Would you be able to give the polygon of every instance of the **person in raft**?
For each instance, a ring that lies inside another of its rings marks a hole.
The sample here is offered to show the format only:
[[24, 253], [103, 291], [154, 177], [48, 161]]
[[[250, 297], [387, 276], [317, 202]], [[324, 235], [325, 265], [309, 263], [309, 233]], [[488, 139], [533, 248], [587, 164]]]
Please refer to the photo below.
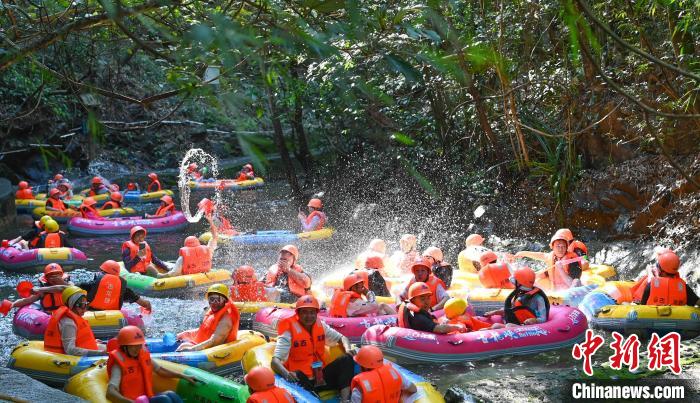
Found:
[[548, 253], [539, 252], [521, 251], [516, 253], [515, 257], [525, 257], [546, 262], [547, 267], [546, 270], [538, 274], [538, 279], [542, 279], [547, 278], [551, 284], [551, 288], [555, 290], [563, 290], [581, 285], [580, 279], [583, 270], [588, 270], [589, 266], [587, 261], [582, 257], [573, 252], [569, 252], [569, 242], [574, 240], [570, 230], [564, 229], [559, 229], [552, 237], [549, 244], [552, 251]]
[[229, 299], [229, 288], [223, 284], [214, 284], [207, 289], [206, 296], [209, 304], [209, 308], [199, 328], [185, 331], [178, 334], [177, 338], [181, 343], [177, 350], [182, 352], [191, 351], [197, 351], [236, 341], [240, 318], [240, 314], [236, 307]]
[[410, 286], [408, 293], [408, 300], [403, 302], [399, 307], [398, 312], [398, 327], [439, 334], [446, 334], [460, 331], [465, 327], [461, 325], [445, 324], [439, 324], [436, 317], [431, 314], [431, 301], [433, 294], [430, 287], [425, 282], [416, 282]]
[[49, 196], [46, 201], [45, 206], [45, 210], [50, 211], [65, 211], [68, 209], [64, 203], [61, 198], [61, 191], [56, 188], [49, 190]]
[[241, 265], [232, 274], [233, 284], [231, 288], [231, 300], [235, 302], [264, 302], [275, 298], [268, 298], [268, 293], [264, 283], [258, 280], [256, 273], [253, 267], [249, 265]]
[[301, 211], [299, 211], [298, 215], [301, 225], [302, 232], [316, 231], [324, 228], [327, 220], [326, 214], [322, 210], [323, 206], [321, 200], [317, 198], [313, 198], [308, 202], [307, 207], [309, 212], [308, 216]]
[[485, 239], [479, 234], [470, 234], [465, 241], [465, 248], [458, 254], [458, 265], [459, 269], [475, 273], [479, 271], [480, 267], [477, 267], [478, 258], [480, 254], [487, 250], [483, 245]]
[[120, 264], [113, 260], [107, 260], [100, 265], [101, 273], [96, 274], [93, 280], [88, 282], [77, 284], [82, 289], [87, 290], [88, 309], [92, 311], [111, 310], [121, 310], [124, 302], [138, 304], [147, 311], [152, 311], [151, 303], [147, 300], [141, 297], [128, 287], [125, 279], [119, 276], [120, 270]]
[[168, 266], [154, 255], [149, 245], [145, 240], [147, 233], [146, 229], [140, 226], [133, 226], [130, 231], [130, 240], [126, 241], [122, 244], [122, 260], [127, 271], [134, 273], [138, 273], [152, 277], [157, 277], [160, 269], [166, 271], [170, 270]]
[[273, 371], [266, 367], [258, 366], [253, 368], [244, 376], [244, 380], [248, 387], [250, 395], [245, 403], [295, 403], [295, 399], [283, 388], [275, 386], [275, 376]]
[[109, 189], [103, 182], [102, 178], [95, 176], [91, 182], [91, 186], [87, 192], [87, 196], [94, 196], [109, 193]]
[[[352, 357], [347, 353], [351, 353], [349, 340], [317, 318], [320, 307], [318, 302], [312, 295], [304, 295], [298, 299], [295, 305], [295, 315], [278, 323], [278, 336], [271, 364], [273, 371], [291, 382], [296, 382], [309, 391], [316, 392], [323, 390], [339, 390], [341, 402], [348, 402], [350, 395], [350, 384], [355, 372]], [[327, 361], [325, 347], [336, 345], [340, 343], [347, 354], [342, 355], [332, 362]]]
[[390, 306], [383, 303], [377, 303], [373, 292], [367, 289], [364, 279], [360, 276], [356, 274], [350, 274], [344, 278], [343, 285], [343, 290], [337, 290], [332, 297], [330, 307], [330, 316], [335, 317], [356, 317], [380, 315], [393, 315], [397, 312]]
[[104, 217], [101, 216], [95, 206], [97, 203], [93, 197], [86, 197], [82, 202], [79, 208], [79, 210], [83, 218], [87, 219], [96, 220], [104, 220]]
[[144, 347], [146, 342], [145, 337], [141, 329], [132, 325], [121, 328], [117, 336], [118, 348], [110, 352], [107, 362], [107, 374], [109, 381], [107, 387], [106, 396], [109, 401], [116, 403], [129, 403], [143, 397], [147, 398], [149, 402], [168, 403], [182, 402], [181, 398], [171, 390], [155, 395], [153, 391], [153, 372], [165, 378], [181, 378], [194, 385], [199, 381], [195, 377], [167, 369], [151, 359], [149, 351]]
[[382, 351], [376, 346], [367, 345], [360, 348], [353, 360], [360, 366], [361, 372], [354, 377], [351, 382], [351, 392], [350, 403], [374, 402], [397, 403], [401, 400], [402, 395], [409, 396], [415, 394], [417, 390], [416, 386], [409, 380], [401, 376], [401, 374], [393, 368], [392, 364], [388, 362], [384, 363], [384, 357]]
[[46, 222], [53, 220], [52, 216], [44, 215], [38, 220], [33, 222], [32, 228], [24, 234], [15, 238], [11, 240], [7, 241], [7, 246], [5, 246], [3, 240], [3, 247], [13, 247], [20, 250], [25, 250], [36, 247], [39, 240], [39, 235], [44, 230], [44, 226]]
[[34, 197], [32, 189], [26, 181], [20, 181], [18, 184], [18, 189], [15, 194], [15, 199], [33, 199], [36, 197]]
[[429, 247], [423, 252], [422, 257], [427, 260], [431, 265], [431, 271], [435, 276], [444, 282], [446, 290], [450, 288], [453, 275], [453, 267], [448, 263], [444, 262], [444, 256], [442, 250], [434, 246]]
[[104, 355], [107, 346], [98, 342], [95, 338], [89, 323], [83, 316], [87, 310], [88, 303], [86, 299], [86, 292], [78, 287], [69, 285], [62, 293], [62, 300], [66, 306], [60, 307], [53, 312], [46, 329], [44, 336], [44, 350], [57, 353], [78, 356], [89, 356]]
[[445, 316], [441, 318], [439, 323], [462, 326], [458, 333], [462, 333], [487, 329], [495, 329], [502, 328], [505, 326], [500, 323], [496, 323], [492, 324], [478, 319], [470, 315], [467, 311], [468, 305], [467, 301], [461, 298], [450, 298], [446, 303], [444, 309]]
[[383, 260], [383, 264], [382, 268], [386, 267], [392, 263], [387, 257], [386, 252], [386, 242], [382, 239], [376, 238], [371, 240], [367, 249], [358, 254], [355, 260], [354, 265], [356, 269], [361, 269], [365, 266], [366, 260], [370, 257], [379, 257]]
[[168, 195], [165, 195], [160, 199], [161, 203], [154, 215], [149, 214], [145, 214], [145, 218], [160, 218], [165, 217], [171, 215], [175, 212], [175, 206], [172, 197]]
[[408, 273], [412, 264], [416, 259], [418, 255], [417, 246], [417, 237], [412, 234], [403, 234], [399, 241], [400, 250], [396, 252], [391, 256], [391, 260], [394, 266], [399, 273], [402, 274]]
[[73, 198], [73, 194], [72, 185], [70, 181], [66, 179], [62, 180], [56, 184], [55, 188], [59, 190], [60, 194], [60, 198], [64, 200], [69, 200]]
[[390, 296], [390, 292], [387, 286], [383, 271], [384, 269], [384, 259], [380, 256], [374, 255], [367, 257], [364, 263], [364, 269], [357, 269], [350, 273], [352, 274], [356, 274], [364, 280], [364, 284], [366, 288], [373, 292], [375, 296], [383, 296], [387, 297]]
[[60, 231], [60, 226], [54, 219], [46, 221], [44, 225], [44, 230], [40, 233], [34, 246], [34, 248], [52, 248], [71, 247], [70, 243], [67, 240], [66, 234], [62, 231]]
[[657, 256], [657, 260], [656, 267], [658, 271], [658, 276], [652, 278], [646, 283], [640, 303], [644, 305], [698, 306], [698, 297], [680, 276], [679, 272], [680, 264], [680, 260], [676, 253], [670, 250], [665, 250]]
[[431, 267], [431, 262], [421, 257], [416, 260], [411, 267], [411, 270], [414, 276], [406, 286], [404, 290], [399, 296], [400, 301], [404, 301], [410, 298], [410, 289], [413, 284], [420, 282], [427, 284], [431, 292], [429, 300], [430, 304], [429, 310], [433, 311], [441, 309], [449, 298], [449, 295], [447, 294], [445, 284], [438, 278], [432, 274]]
[[206, 218], [210, 225], [211, 237], [206, 245], [202, 245], [197, 237], [193, 236], [189, 236], [185, 239], [183, 247], [179, 249], [179, 256], [173, 268], [166, 273], [159, 273], [158, 278], [174, 277], [175, 276], [209, 272], [212, 267], [213, 255], [216, 248], [217, 248], [218, 234], [216, 226], [213, 224], [211, 216], [207, 214]]
[[122, 207], [123, 195], [119, 192], [112, 192], [110, 195], [110, 200], [105, 203], [101, 208], [100, 210], [117, 209], [121, 209]]
[[147, 192], [151, 193], [152, 192], [157, 192], [162, 190], [162, 187], [158, 177], [156, 173], [152, 172], [148, 174], [148, 178], [152, 181], [148, 184], [147, 188]]
[[265, 283], [266, 287], [276, 288], [280, 294], [278, 302], [291, 303], [295, 301], [300, 297], [309, 293], [311, 285], [311, 280], [310, 276], [306, 274], [301, 266], [297, 264], [299, 256], [299, 252], [296, 246], [292, 245], [285, 245], [280, 249], [277, 263], [271, 266], [267, 271]]
[[526, 325], [545, 323], [548, 319], [550, 309], [550, 305], [546, 294], [540, 289], [535, 286], [535, 272], [530, 268], [526, 266], [516, 270], [511, 280], [516, 287], [506, 299], [504, 305], [504, 309], [487, 312], [483, 316], [504, 315], [504, 319], [507, 326]]
[[31, 295], [25, 298], [19, 299], [13, 302], [11, 308], [20, 308], [24, 306], [32, 304], [38, 301], [43, 311], [50, 313], [63, 306], [62, 292], [68, 287], [74, 285], [68, 279], [68, 275], [64, 273], [62, 267], [56, 263], [52, 263], [45, 266], [42, 276], [38, 279], [38, 286], [31, 289]]
[[255, 179], [255, 175], [252, 164], [247, 163], [243, 166], [236, 179], [236, 181], [240, 181], [238, 182], [244, 181], [251, 180]]

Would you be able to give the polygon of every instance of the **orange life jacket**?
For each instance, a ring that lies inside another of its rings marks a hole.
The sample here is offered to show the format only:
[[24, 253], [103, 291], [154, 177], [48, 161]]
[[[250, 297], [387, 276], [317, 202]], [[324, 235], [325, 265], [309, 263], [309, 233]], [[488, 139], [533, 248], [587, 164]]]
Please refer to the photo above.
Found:
[[246, 181], [250, 179], [249, 178], [247, 174], [242, 172], [240, 172], [238, 177], [234, 180], [240, 182], [242, 181]]
[[168, 204], [164, 206], [160, 206], [157, 210], [155, 214], [157, 216], [161, 216], [171, 214], [174, 212], [175, 206], [174, 204]]
[[337, 290], [332, 297], [330, 306], [330, 310], [329, 314], [333, 317], [348, 317], [347, 310], [349, 303], [361, 297], [361, 295], [353, 291], [349, 291]]
[[137, 358], [133, 358], [124, 353], [121, 349], [117, 349], [110, 352], [107, 364], [107, 371], [108, 377], [111, 377], [112, 369], [116, 363], [121, 371], [121, 380], [119, 388], [119, 392], [126, 398], [134, 400], [144, 395], [150, 398], [154, 396], [152, 381], [153, 366], [150, 354], [146, 348], [142, 348]]
[[44, 311], [49, 312], [53, 311], [65, 305], [62, 300], [62, 291], [55, 291], [57, 292], [46, 293], [45, 292], [41, 300], [41, 306]]
[[475, 318], [470, 315], [465, 313], [466, 314], [461, 315], [449, 320], [447, 323], [453, 325], [461, 325], [465, 327], [465, 332], [475, 331], [488, 328], [492, 325], [488, 323]]
[[557, 261], [578, 258], [579, 256], [572, 252], [567, 252], [562, 259], [556, 259], [555, 254], [551, 252], [546, 255], [547, 272], [553, 288], [556, 290], [561, 290], [570, 288], [573, 280], [569, 273], [570, 268], [570, 264], [566, 264], [562, 266], [556, 264]]
[[16, 193], [16, 199], [34, 199], [34, 196], [32, 190], [28, 188], [28, 189], [17, 190]]
[[231, 300], [238, 302], [245, 302], [249, 301], [256, 302], [262, 302], [267, 301], [265, 287], [264, 283], [260, 282], [255, 282], [248, 284], [236, 284], [231, 287]]
[[504, 263], [490, 263], [479, 271], [479, 278], [482, 285], [486, 288], [504, 288], [511, 289], [515, 287], [510, 281], [511, 274], [508, 265]]
[[663, 305], [682, 306], [687, 304], [686, 282], [682, 278], [678, 277], [673, 278], [667, 277], [656, 277], [651, 280], [649, 296], [646, 305]]
[[160, 180], [154, 180], [149, 184], [147, 188], [147, 192], [154, 192], [161, 191], [162, 189], [161, 185], [159, 181]]
[[121, 204], [118, 202], [111, 200], [109, 201], [107, 201], [101, 208], [101, 210], [114, 209], [119, 209], [121, 208]]
[[[131, 273], [146, 273], [146, 268], [152, 261], [152, 255], [150, 247], [147, 242], [145, 248], [146, 253], [139, 263], [135, 264], [131, 269]], [[134, 259], [137, 255], [139, 251], [139, 245], [130, 240], [122, 243], [122, 253], [125, 249], [129, 249], [130, 253], [130, 259]]]
[[65, 234], [61, 231], [54, 233], [48, 233], [44, 231], [40, 234], [40, 238], [38, 243], [38, 247], [43, 248], [58, 248], [63, 247], [63, 242], [62, 235]]
[[121, 278], [119, 276], [110, 274], [104, 274], [100, 280], [94, 299], [89, 303], [89, 307], [96, 310], [117, 310], [121, 309], [120, 302], [120, 298], [122, 286]]
[[[305, 284], [298, 281], [287, 275], [287, 286], [290, 292], [296, 296], [300, 296], [308, 294], [310, 289], [306, 288]], [[275, 287], [278, 277], [283, 273], [281, 273], [277, 264], [270, 266], [266, 278], [266, 285], [269, 287]], [[303, 273], [302, 267], [296, 264], [294, 264], [291, 269], [298, 272]]]
[[226, 315], [230, 317], [232, 324], [232, 328], [227, 337], [225, 343], [231, 342], [237, 340], [237, 334], [240, 318], [239, 312], [233, 303], [228, 302], [224, 307], [215, 313], [210, 310], [205, 316], [192, 341], [196, 344], [198, 344], [207, 340], [214, 334], [217, 327], [222, 318]]
[[385, 363], [383, 366], [369, 371], [361, 372], [352, 379], [351, 386], [351, 390], [358, 389], [362, 392], [362, 403], [398, 403], [402, 393], [402, 379], [399, 373], [390, 363]]
[[83, 218], [92, 219], [102, 219], [95, 207], [91, 206], [81, 206], [80, 209], [81, 214]]
[[199, 273], [204, 273], [210, 271], [212, 267], [212, 254], [208, 247], [204, 245], [193, 247], [181, 247], [178, 254], [183, 258], [182, 265], [182, 274], [185, 275]]
[[59, 327], [59, 322], [65, 315], [75, 322], [77, 329], [75, 345], [80, 348], [92, 350], [98, 350], [97, 342], [87, 320], [71, 311], [68, 307], [63, 306], [54, 311], [48, 323], [44, 336], [44, 350], [64, 354], [65, 354], [63, 347], [61, 334]]
[[317, 224], [314, 228], [309, 229], [309, 231], [313, 231], [322, 229], [326, 223], [327, 219], [326, 215], [322, 211], [314, 210], [306, 217], [306, 225], [310, 225], [314, 217], [319, 217], [319, 220]]
[[[549, 318], [550, 305], [546, 294], [540, 289], [536, 287], [525, 293], [516, 288], [506, 299], [504, 306], [505, 323], [514, 323], [519, 325], [528, 319], [536, 317], [535, 312], [526, 304], [536, 295], [541, 295], [545, 302], [546, 310], [546, 317]], [[524, 304], [519, 297], [524, 294], [526, 301]]]
[[303, 372], [309, 379], [313, 378], [312, 363], [318, 361], [322, 362], [322, 366], [326, 367], [325, 346], [325, 332], [319, 320], [314, 323], [311, 334], [300, 324], [298, 316], [296, 315], [283, 320], [278, 323], [278, 336], [288, 331], [291, 333], [291, 346], [288, 358], [284, 363], [285, 368], [290, 372], [299, 371]]
[[274, 387], [265, 391], [257, 392], [250, 395], [246, 401], [246, 403], [294, 403], [294, 399], [286, 390], [279, 387]]
[[[398, 318], [397, 316], [398, 323], [398, 327], [405, 328], [410, 328], [407, 318], [407, 315], [411, 312], [417, 313], [420, 312], [420, 308], [419, 308], [414, 304], [410, 302], [405, 302], [400, 304], [398, 308]], [[433, 316], [433, 321], [436, 321]]]
[[49, 207], [55, 209], [55, 210], [64, 211], [67, 209], [63, 201], [62, 200], [51, 197], [46, 200], [46, 207]]
[[[430, 301], [431, 306], [435, 306], [438, 302], [437, 297], [437, 289], [438, 285], [441, 285], [443, 289], [447, 289], [443, 281], [434, 275], [430, 274], [428, 279], [425, 283], [427, 284], [430, 289], [432, 293]], [[415, 277], [413, 277], [406, 288], [406, 295], [408, 290], [412, 284], [416, 283]]]

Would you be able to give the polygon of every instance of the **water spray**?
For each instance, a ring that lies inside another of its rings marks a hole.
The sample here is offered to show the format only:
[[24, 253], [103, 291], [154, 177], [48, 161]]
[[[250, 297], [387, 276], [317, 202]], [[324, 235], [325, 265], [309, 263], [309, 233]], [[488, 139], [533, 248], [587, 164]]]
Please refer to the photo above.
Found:
[[189, 184], [188, 166], [194, 162], [199, 166], [203, 166], [207, 161], [210, 165], [213, 178], [215, 181], [218, 176], [218, 164], [216, 158], [201, 149], [190, 149], [185, 155], [182, 160], [179, 168], [178, 183], [182, 211], [188, 222], [193, 223], [198, 222], [204, 214], [209, 214], [222, 204], [221, 190], [217, 187], [215, 191], [214, 201], [205, 198], [198, 203], [198, 211], [194, 216], [190, 213], [189, 204], [191, 190]]

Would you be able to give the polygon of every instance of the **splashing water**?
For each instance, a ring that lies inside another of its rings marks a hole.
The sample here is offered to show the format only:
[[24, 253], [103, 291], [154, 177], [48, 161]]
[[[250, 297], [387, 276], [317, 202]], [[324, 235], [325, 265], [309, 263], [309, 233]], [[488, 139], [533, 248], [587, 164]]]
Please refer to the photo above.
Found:
[[[188, 174], [188, 167], [191, 163], [195, 163], [198, 167], [210, 166], [213, 180], [217, 180], [218, 174], [218, 163], [216, 158], [202, 150], [198, 149], [190, 149], [185, 155], [182, 160], [179, 168], [178, 183], [178, 187], [180, 192], [181, 206], [184, 215], [190, 223], [195, 223], [199, 221], [205, 213], [204, 209], [200, 208], [194, 216], [191, 213], [189, 207], [191, 191], [189, 185], [190, 178]], [[218, 187], [215, 189], [214, 206], [215, 211], [222, 204], [222, 200], [221, 191]]]

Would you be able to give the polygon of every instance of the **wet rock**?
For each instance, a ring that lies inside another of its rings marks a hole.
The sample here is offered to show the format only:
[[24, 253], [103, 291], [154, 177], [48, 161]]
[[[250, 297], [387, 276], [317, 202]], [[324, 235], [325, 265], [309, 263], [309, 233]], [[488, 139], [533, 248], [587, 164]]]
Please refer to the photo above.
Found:
[[56, 403], [85, 402], [84, 400], [50, 387], [23, 374], [8, 368], [0, 367], [0, 384], [3, 388], [0, 392], [0, 399], [4, 400], [17, 401], [49, 402]]

